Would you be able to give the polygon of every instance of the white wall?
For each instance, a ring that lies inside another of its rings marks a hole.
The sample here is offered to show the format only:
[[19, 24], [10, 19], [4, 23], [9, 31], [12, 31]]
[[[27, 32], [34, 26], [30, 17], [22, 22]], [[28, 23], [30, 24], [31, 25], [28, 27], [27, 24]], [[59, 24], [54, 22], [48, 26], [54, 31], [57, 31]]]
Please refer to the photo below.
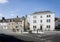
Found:
[[0, 29], [8, 29], [8, 23], [0, 23]]
[[[55, 18], [55, 14], [53, 13], [49, 13], [45, 14], [35, 14], [30, 16], [30, 30], [33, 30], [33, 25], [36, 25], [37, 26], [36, 30], [37, 29], [39, 28], [40, 30], [40, 25], [43, 25], [43, 29], [42, 27], [43, 30], [47, 29], [46, 26], [47, 25], [51, 25], [51, 26], [50, 30], [54, 30], [55, 26], [55, 20], [54, 22]], [[47, 19], [51, 19], [51, 22], [49, 23], [46, 22]], [[37, 23], [33, 23], [33, 20], [37, 20]], [[47, 18], [47, 15], [51, 15], [51, 17]], [[37, 16], [37, 18], [33, 19], [33, 16]], [[40, 21], [41, 20], [44, 22], [40, 23]], [[42, 18], [39, 17], [42, 16]]]

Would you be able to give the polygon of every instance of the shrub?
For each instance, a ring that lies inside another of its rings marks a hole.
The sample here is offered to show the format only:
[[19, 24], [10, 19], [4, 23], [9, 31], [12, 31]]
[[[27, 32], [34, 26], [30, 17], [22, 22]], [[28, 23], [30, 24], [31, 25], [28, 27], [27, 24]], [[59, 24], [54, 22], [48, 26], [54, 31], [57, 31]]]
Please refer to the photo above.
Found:
[[60, 27], [57, 26], [55, 29], [55, 30], [59, 30], [60, 32]]
[[12, 28], [13, 32], [17, 32], [16, 31], [13, 27], [13, 30]]
[[29, 33], [32, 33], [32, 30], [28, 30]]

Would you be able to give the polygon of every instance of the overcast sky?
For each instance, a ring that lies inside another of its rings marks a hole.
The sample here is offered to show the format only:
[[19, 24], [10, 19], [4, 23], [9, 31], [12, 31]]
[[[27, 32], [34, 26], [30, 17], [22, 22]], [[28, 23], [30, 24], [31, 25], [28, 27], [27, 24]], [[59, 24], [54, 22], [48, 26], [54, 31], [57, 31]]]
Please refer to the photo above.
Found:
[[27, 14], [28, 15], [34, 13], [32, 12], [40, 11], [49, 10], [53, 12], [55, 12], [56, 17], [60, 17], [60, 0], [0, 0], [0, 18], [3, 17], [4, 17], [8, 18], [15, 17], [18, 15], [20, 17]]

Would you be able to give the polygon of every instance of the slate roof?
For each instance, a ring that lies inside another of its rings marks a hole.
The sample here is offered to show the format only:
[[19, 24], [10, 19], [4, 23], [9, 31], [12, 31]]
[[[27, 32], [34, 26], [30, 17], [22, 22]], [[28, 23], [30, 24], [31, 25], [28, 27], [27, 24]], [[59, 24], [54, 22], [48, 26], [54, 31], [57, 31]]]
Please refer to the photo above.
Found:
[[5, 23], [12, 22], [20, 22], [24, 19], [22, 18], [9, 18], [7, 19], [0, 19], [0, 22], [7, 22]]
[[54, 13], [50, 11], [40, 11], [38, 12], [34, 12], [33, 15], [36, 14], [43, 14], [50, 13]]

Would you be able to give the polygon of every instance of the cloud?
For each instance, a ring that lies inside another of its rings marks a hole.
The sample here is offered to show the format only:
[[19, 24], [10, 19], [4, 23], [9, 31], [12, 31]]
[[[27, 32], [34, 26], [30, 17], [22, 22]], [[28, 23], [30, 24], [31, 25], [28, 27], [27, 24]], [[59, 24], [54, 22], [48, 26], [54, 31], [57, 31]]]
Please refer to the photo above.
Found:
[[5, 16], [1, 13], [0, 12], [0, 17], [1, 17]]
[[18, 9], [13, 9], [15, 10], [11, 10], [10, 13], [15, 13], [21, 11]]
[[28, 15], [27, 17], [29, 24], [30, 22], [30, 15]]
[[16, 16], [14, 14], [10, 14], [10, 16]]
[[0, 0], [0, 3], [7, 3], [9, 1], [7, 0]]
[[15, 17], [17, 15], [15, 14], [10, 14], [11, 17]]

